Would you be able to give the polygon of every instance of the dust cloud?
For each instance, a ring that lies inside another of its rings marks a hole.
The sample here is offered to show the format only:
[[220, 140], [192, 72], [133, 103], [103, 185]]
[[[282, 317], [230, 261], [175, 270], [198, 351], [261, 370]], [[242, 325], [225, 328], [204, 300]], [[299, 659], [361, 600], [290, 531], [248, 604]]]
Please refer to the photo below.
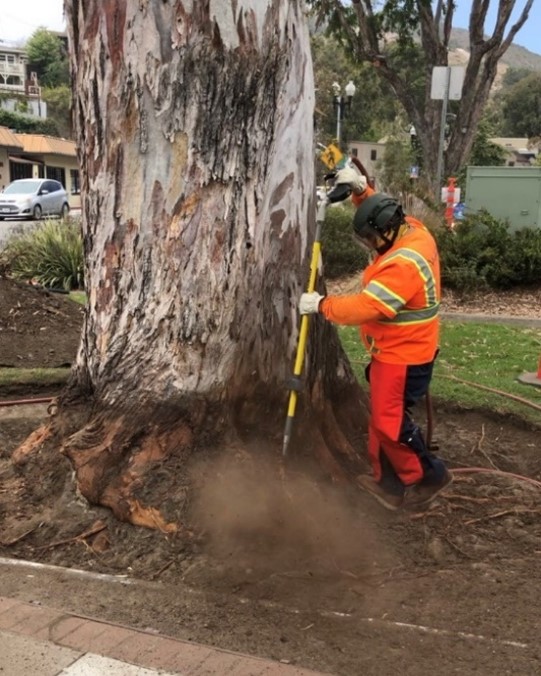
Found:
[[288, 470], [281, 476], [276, 459], [270, 462], [258, 458], [234, 455], [198, 468], [192, 517], [199, 528], [203, 529], [212, 552], [231, 562], [258, 568], [283, 568], [302, 561], [334, 568], [362, 564], [373, 555], [376, 541], [356, 501], [346, 488], [318, 482], [306, 475]]

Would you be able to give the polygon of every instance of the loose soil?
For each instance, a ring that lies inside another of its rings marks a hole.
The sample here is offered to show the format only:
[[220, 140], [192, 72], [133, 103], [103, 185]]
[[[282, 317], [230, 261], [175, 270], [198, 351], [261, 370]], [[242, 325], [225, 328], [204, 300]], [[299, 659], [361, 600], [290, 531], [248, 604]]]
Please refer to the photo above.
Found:
[[[304, 461], [302, 439], [296, 442], [283, 479], [256, 441], [241, 448], [207, 449], [203, 459], [195, 453], [178, 476], [160, 475], [166, 489], [183, 496], [176, 519], [187, 528], [172, 536], [119, 523], [104, 509], [91, 507], [74, 491], [70, 464], [53, 447], [33, 457], [23, 469], [14, 467], [10, 459], [13, 450], [41, 422], [32, 409], [0, 414], [0, 555], [121, 576], [135, 581], [127, 585], [96, 580], [74, 581], [58, 574], [2, 568], [0, 593], [224, 648], [277, 659], [342, 676], [374, 675], [541, 674], [537, 621], [541, 595], [541, 483], [541, 429], [487, 412], [451, 410], [437, 401], [435, 439], [442, 455], [455, 470], [453, 485], [422, 514], [390, 513], [355, 487], [328, 485]], [[424, 423], [424, 410], [415, 413]]]
[[84, 309], [63, 294], [49, 292], [29, 284], [19, 283], [0, 275], [0, 368], [8, 367], [23, 368], [57, 368], [70, 365], [74, 359], [79, 340]]

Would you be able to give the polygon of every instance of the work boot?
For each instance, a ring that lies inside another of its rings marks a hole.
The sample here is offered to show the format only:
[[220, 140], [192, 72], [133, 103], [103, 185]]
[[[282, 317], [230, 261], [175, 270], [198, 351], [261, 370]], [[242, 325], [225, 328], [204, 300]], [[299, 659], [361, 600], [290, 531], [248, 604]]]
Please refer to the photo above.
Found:
[[382, 505], [386, 508], [392, 511], [396, 511], [402, 506], [403, 496], [390, 493], [383, 489], [381, 485], [368, 475], [359, 475], [356, 480], [358, 484], [368, 492]]
[[412, 511], [417, 511], [426, 507], [446, 488], [452, 483], [452, 475], [446, 468], [442, 477], [437, 481], [422, 481], [418, 484], [406, 487], [404, 497], [402, 502], [402, 506], [405, 510]]

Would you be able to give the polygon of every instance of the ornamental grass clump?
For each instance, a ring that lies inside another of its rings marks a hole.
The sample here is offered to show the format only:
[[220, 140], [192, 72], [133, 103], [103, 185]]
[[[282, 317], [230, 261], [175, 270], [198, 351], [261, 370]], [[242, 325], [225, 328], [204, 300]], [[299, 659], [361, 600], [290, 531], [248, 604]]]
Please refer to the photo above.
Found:
[[84, 263], [82, 233], [79, 221], [67, 220], [49, 220], [24, 233], [15, 235], [10, 239], [1, 255], [3, 267], [15, 278], [33, 281], [47, 288], [68, 290], [84, 288]]

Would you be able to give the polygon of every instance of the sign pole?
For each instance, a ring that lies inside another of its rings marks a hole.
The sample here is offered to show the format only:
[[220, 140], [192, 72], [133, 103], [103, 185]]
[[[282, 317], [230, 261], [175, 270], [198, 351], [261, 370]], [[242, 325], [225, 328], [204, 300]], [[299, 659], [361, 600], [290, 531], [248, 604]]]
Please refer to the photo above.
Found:
[[336, 131], [336, 138], [338, 146], [340, 146], [341, 138], [341, 128], [342, 102], [342, 98], [339, 94], [337, 97], [337, 107], [336, 105], [337, 110]]
[[439, 146], [437, 168], [437, 193], [438, 195], [441, 187], [443, 169], [443, 160], [445, 136], [445, 131], [448, 105], [451, 75], [451, 67], [447, 66], [446, 68], [445, 87], [441, 113]]

